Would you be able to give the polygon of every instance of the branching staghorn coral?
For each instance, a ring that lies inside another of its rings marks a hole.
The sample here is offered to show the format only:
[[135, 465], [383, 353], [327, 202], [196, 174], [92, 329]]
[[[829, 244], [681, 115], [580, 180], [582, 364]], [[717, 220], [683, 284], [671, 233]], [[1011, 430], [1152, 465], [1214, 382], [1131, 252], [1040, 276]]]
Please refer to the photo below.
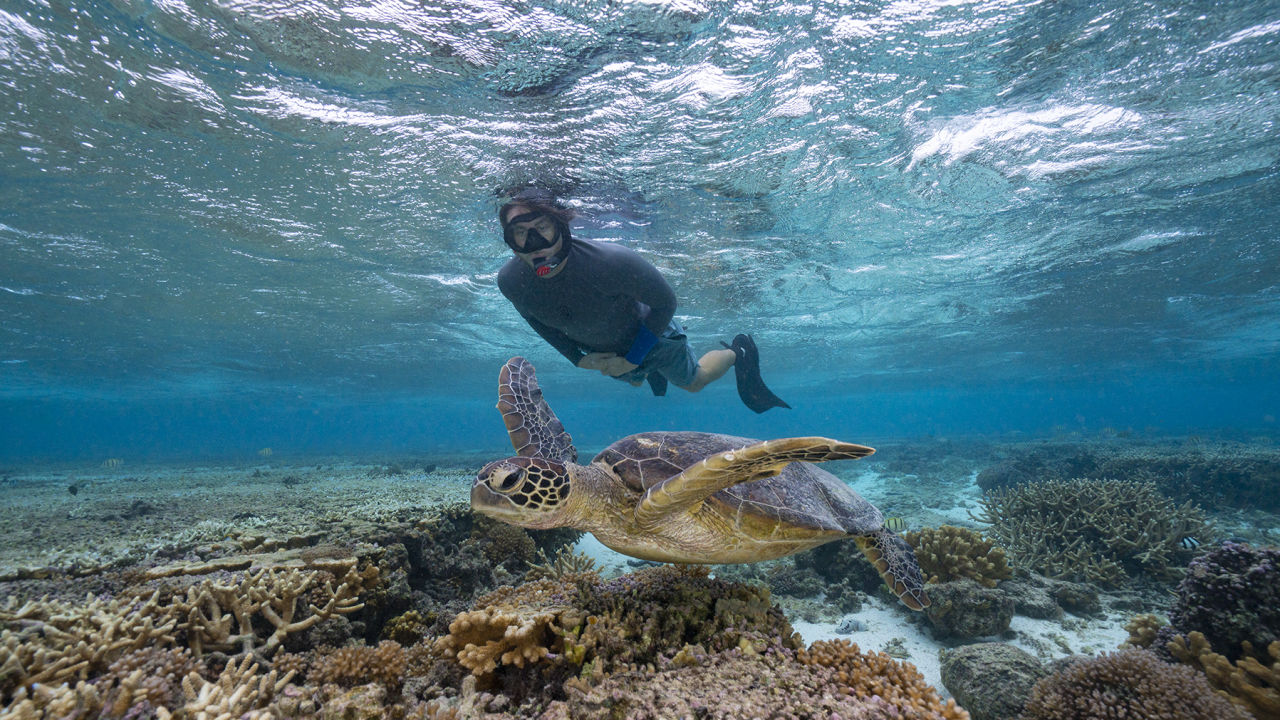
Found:
[[[380, 573], [375, 565], [358, 571], [354, 558], [327, 566], [330, 570], [267, 568], [225, 583], [207, 578], [165, 603], [157, 590], [145, 598], [96, 599], [91, 596], [80, 604], [45, 598], [16, 607], [12, 602], [0, 610], [0, 668], [0, 702], [18, 699], [19, 688], [69, 683], [100, 675], [121, 656], [144, 647], [166, 648], [184, 641], [198, 660], [206, 650], [272, 654], [289, 634], [306, 629], [322, 619], [362, 608], [357, 596], [377, 582]], [[325, 605], [309, 604], [308, 614], [299, 618], [299, 597], [318, 591]], [[265, 637], [259, 637], [255, 622], [273, 628]], [[331, 570], [346, 570], [337, 581], [332, 579]]]
[[1271, 663], [1265, 664], [1256, 659], [1252, 644], [1245, 640], [1241, 658], [1234, 664], [1226, 657], [1213, 651], [1204, 635], [1193, 631], [1188, 637], [1177, 636], [1165, 646], [1174, 657], [1203, 671], [1212, 687], [1236, 705], [1249, 711], [1257, 718], [1280, 718], [1280, 641], [1273, 641], [1267, 649]]
[[995, 587], [999, 580], [1008, 579], [1013, 575], [1007, 563], [1004, 549], [995, 546], [979, 532], [970, 529], [947, 525], [936, 529], [930, 528], [909, 532], [904, 536], [908, 544], [912, 546], [923, 573], [929, 583], [946, 582], [963, 578], [970, 578], [987, 587]]
[[988, 491], [982, 498], [982, 512], [973, 519], [992, 525], [987, 533], [1005, 548], [1018, 566], [1034, 569], [1051, 577], [1090, 582], [1105, 586], [1118, 586], [1131, 575], [1142, 574], [1163, 578], [1178, 575], [1177, 558], [1188, 554], [1179, 544], [1183, 537], [1194, 536], [1203, 539], [1212, 534], [1198, 507], [1189, 502], [1179, 506], [1157, 492], [1153, 483], [1100, 479], [1077, 479], [1026, 484], [1003, 490]]
[[[362, 573], [357, 571], [355, 558], [344, 562], [348, 570], [337, 581], [325, 580], [321, 583], [319, 572], [312, 570], [264, 568], [255, 573], [247, 573], [238, 582], [222, 583], [209, 579], [189, 588], [185, 596], [175, 596], [173, 604], [174, 611], [182, 620], [178, 628], [187, 633], [187, 641], [197, 658], [207, 650], [250, 652], [256, 650], [268, 656], [276, 651], [286, 636], [306, 629], [320, 621], [338, 614], [347, 614], [364, 608], [358, 595], [377, 581], [378, 573], [376, 565]], [[308, 615], [295, 620], [299, 597], [318, 588], [327, 601], [322, 608], [310, 603]], [[266, 639], [258, 638], [252, 622], [258, 616], [266, 619], [275, 629]]]
[[145, 600], [123, 599], [101, 600], [88, 595], [83, 602], [75, 604], [46, 599], [29, 601], [20, 607], [8, 607], [0, 611], [0, 622], [9, 627], [0, 632], [0, 698], [22, 685], [38, 683], [57, 684], [103, 672], [110, 663], [129, 651], [152, 645], [168, 645], [174, 643], [174, 632], [177, 622], [167, 608], [159, 603], [159, 593], [155, 592]]
[[543, 578], [562, 579], [573, 574], [598, 573], [599, 569], [593, 559], [585, 554], [575, 552], [571, 546], [563, 546], [555, 554], [554, 558], [549, 560], [541, 549], [537, 552], [542, 563], [531, 563], [525, 577], [526, 582]]

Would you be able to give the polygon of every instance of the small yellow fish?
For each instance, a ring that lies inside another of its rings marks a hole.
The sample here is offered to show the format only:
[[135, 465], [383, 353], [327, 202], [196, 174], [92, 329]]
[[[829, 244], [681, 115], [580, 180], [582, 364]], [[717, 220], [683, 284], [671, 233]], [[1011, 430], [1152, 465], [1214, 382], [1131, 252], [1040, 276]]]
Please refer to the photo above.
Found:
[[884, 522], [884, 527], [889, 530], [896, 533], [906, 530], [907, 526], [907, 522], [903, 519], [899, 517], [887, 517]]
[[120, 468], [123, 464], [123, 460], [119, 458], [108, 458], [101, 463], [102, 468], [111, 469]]
[[258, 455], [264, 458], [270, 457], [273, 453], [273, 449], [269, 447], [265, 447], [257, 451]]

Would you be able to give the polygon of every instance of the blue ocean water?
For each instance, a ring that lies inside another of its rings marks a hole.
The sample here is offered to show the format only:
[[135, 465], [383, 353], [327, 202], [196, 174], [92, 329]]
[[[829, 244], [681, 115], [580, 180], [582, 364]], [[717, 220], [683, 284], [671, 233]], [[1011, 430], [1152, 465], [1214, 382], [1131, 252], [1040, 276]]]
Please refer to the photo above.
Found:
[[[494, 407], [498, 367], [516, 353], [535, 362], [545, 392], [581, 447], [593, 450], [630, 431], [685, 428], [761, 437], [818, 433], [866, 443], [885, 438], [1091, 434], [1274, 436], [1280, 398], [1280, 2], [825, 1], [821, 2], [269, 2], [0, 0], [0, 461], [251, 457], [262, 446], [280, 453], [501, 450], [508, 444]], [[669, 277], [696, 351], [745, 331], [756, 336], [769, 384], [795, 408], [756, 416], [739, 403], [729, 378], [694, 396], [675, 389], [662, 398], [572, 367], [536, 337], [496, 290], [495, 274], [508, 255], [494, 220], [500, 190], [532, 182], [553, 187], [579, 212], [575, 233], [634, 247]]]

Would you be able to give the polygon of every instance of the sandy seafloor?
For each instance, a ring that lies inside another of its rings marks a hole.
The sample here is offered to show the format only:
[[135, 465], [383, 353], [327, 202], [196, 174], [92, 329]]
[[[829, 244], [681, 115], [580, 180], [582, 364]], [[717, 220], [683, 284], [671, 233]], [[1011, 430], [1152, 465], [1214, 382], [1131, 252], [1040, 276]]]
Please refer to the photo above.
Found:
[[[333, 540], [348, 526], [411, 521], [434, 505], [466, 502], [474, 472], [492, 457], [478, 455], [373, 457], [291, 457], [277, 452], [267, 457], [251, 456], [239, 462], [200, 464], [136, 464], [126, 459], [114, 468], [95, 463], [0, 468], [0, 603], [5, 602], [5, 583], [19, 577], [41, 577], [47, 568], [91, 577], [99, 568], [133, 564], [162, 565], [235, 536], [260, 535], [265, 542], [318, 532]], [[1149, 588], [1100, 593], [1104, 611], [1101, 615], [1042, 621], [1015, 615], [1010, 631], [1001, 636], [946, 642], [933, 638], [923, 619], [882, 597], [869, 596], [854, 617], [865, 629], [842, 634], [837, 628], [844, 616], [821, 599], [773, 595], [806, 643], [835, 638], [849, 639], [865, 650], [888, 650], [915, 665], [944, 698], [950, 696], [940, 680], [940, 649], [987, 640], [1011, 643], [1044, 660], [1114, 650], [1128, 637], [1123, 625], [1140, 612], [1162, 612], [1172, 593]], [[901, 455], [826, 466], [888, 515], [905, 518], [909, 530], [950, 524], [983, 529], [969, 514], [979, 508], [978, 472], [992, 461], [989, 445], [965, 453], [968, 443], [949, 443], [926, 462], [904, 462]], [[1222, 534], [1274, 545], [1280, 537], [1280, 518], [1266, 513], [1206, 508], [1206, 516]], [[637, 565], [584, 534], [576, 549], [596, 559], [606, 576], [630, 571]], [[1280, 453], [1266, 438], [1256, 451]]]

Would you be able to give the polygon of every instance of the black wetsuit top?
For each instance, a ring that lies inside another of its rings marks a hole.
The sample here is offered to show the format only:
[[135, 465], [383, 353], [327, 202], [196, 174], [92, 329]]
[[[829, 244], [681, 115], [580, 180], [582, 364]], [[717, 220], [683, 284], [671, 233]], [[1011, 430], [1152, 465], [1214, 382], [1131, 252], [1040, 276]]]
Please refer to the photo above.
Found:
[[514, 257], [503, 266], [498, 275], [498, 288], [535, 331], [575, 365], [588, 352], [609, 352], [624, 356], [631, 347], [642, 321], [655, 335], [662, 335], [677, 308], [675, 294], [658, 270], [637, 253], [620, 245], [574, 238], [561, 271], [548, 278], [538, 278], [526, 263]]

